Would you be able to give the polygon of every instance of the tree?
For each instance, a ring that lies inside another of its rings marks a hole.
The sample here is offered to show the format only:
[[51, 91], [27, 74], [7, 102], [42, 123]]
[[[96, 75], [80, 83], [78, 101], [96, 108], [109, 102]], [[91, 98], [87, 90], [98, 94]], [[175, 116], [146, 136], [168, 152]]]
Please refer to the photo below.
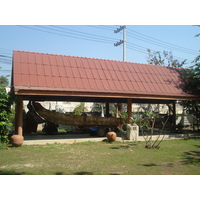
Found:
[[149, 49], [147, 49], [148, 53], [148, 57], [147, 60], [148, 64], [160, 65], [164, 66], [173, 67], [182, 67], [186, 62], [186, 58], [185, 60], [181, 62], [173, 57], [172, 52], [163, 51], [162, 53], [159, 51], [153, 51]]
[[[193, 63], [195, 63], [189, 68], [185, 69], [183, 68], [178, 70], [180, 74], [181, 82], [180, 86], [184, 92], [188, 93], [189, 94], [200, 96], [200, 55], [199, 55], [194, 59]], [[195, 100], [197, 101], [191, 100], [187, 100], [189, 101], [182, 101], [181, 104], [186, 110], [189, 114], [193, 115], [196, 119], [198, 129], [199, 129], [200, 119], [200, 100]], [[199, 38], [200, 34], [198, 34], [195, 36]]]
[[12, 124], [11, 125], [10, 120], [9, 118], [11, 113], [10, 108], [9, 95], [8, 95], [3, 87], [0, 87], [0, 143], [6, 143], [8, 142], [8, 138], [7, 134], [9, 129], [9, 125], [10, 127]]
[[180, 74], [181, 81], [181, 85], [180, 86], [186, 93], [196, 95], [200, 95], [200, 64], [199, 59], [200, 61], [200, 56], [194, 60], [195, 63], [196, 64], [191, 67], [186, 69], [183, 69], [185, 68], [178, 70]]
[[[187, 69], [181, 69], [179, 70], [181, 81], [180, 87], [181, 87], [183, 91], [189, 94], [200, 96], [200, 55], [198, 56], [197, 56], [193, 62], [195, 63], [194, 65]], [[181, 104], [186, 110], [189, 114], [193, 115], [196, 119], [198, 129], [199, 129], [200, 119], [200, 100], [195, 100], [197, 101], [192, 100], [188, 100], [186, 101], [182, 101]]]
[[[4, 88], [8, 86], [9, 84], [9, 80], [8, 79], [9, 75], [5, 76], [0, 76], [0, 87], [4, 87]], [[1, 66], [0, 68], [1, 70]]]
[[4, 76], [0, 76], [0, 86], [3, 87], [7, 87], [9, 83], [8, 79], [6, 79], [8, 78]]
[[5, 87], [8, 86], [9, 82], [7, 78], [9, 76], [0, 76], [0, 143], [8, 143], [8, 135], [7, 135], [10, 128], [13, 124], [11, 122], [11, 118], [13, 118], [13, 112], [11, 112], [11, 106], [14, 100], [14, 96], [9, 93], [6, 93]]
[[[147, 49], [148, 52], [148, 56], [147, 61], [149, 64], [158, 65], [169, 67], [173, 67], [182, 68], [186, 62], [186, 58], [184, 61], [180, 62], [179, 60], [175, 59], [174, 58], [171, 51], [169, 52], [164, 50], [162, 53], [159, 51], [153, 51], [149, 49]], [[174, 110], [172, 109], [172, 105], [168, 104], [167, 104], [169, 111], [170, 114], [170, 110]]]
[[[124, 103], [109, 103], [109, 116], [105, 116], [107, 117], [112, 116], [112, 117], [116, 117], [117, 113], [117, 109], [119, 113], [119, 115], [121, 118], [125, 118], [124, 116], [128, 117], [126, 116], [127, 110], [127, 105]], [[105, 103], [99, 103], [95, 102], [91, 111], [94, 112], [102, 112], [102, 106], [103, 108], [104, 113], [105, 115], [106, 111]]]
[[[160, 148], [159, 144], [163, 141], [164, 137], [164, 133], [165, 127], [169, 118], [170, 117], [168, 117], [162, 121], [162, 129], [157, 133], [157, 137], [155, 141], [153, 141], [153, 136], [155, 131], [155, 127], [156, 119], [158, 116], [158, 114], [151, 112], [147, 111], [145, 112], [146, 118], [145, 120], [141, 119], [137, 119], [138, 125], [140, 126], [142, 134], [144, 138], [146, 143], [145, 147], [148, 148]], [[160, 136], [162, 135], [162, 137]], [[161, 137], [161, 140], [160, 138]]]
[[87, 109], [85, 105], [85, 103], [81, 102], [80, 104], [75, 107], [73, 111], [74, 115], [80, 115], [84, 112], [88, 110]]

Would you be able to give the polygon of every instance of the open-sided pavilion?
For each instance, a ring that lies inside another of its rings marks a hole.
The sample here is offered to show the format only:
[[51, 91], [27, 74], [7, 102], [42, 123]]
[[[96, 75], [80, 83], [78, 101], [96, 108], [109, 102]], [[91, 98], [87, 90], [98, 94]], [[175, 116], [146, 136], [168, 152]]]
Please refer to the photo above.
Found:
[[95, 59], [91, 58], [70, 56], [31, 52], [19, 51], [14, 51], [13, 54], [12, 81], [13, 90], [18, 100], [16, 108], [16, 134], [22, 135], [23, 100], [42, 101], [57, 101], [92, 102], [106, 102], [106, 114], [109, 114], [109, 103], [127, 103], [128, 121], [129, 121], [132, 114], [132, 103], [140, 103], [173, 104], [174, 124], [175, 126], [175, 104], [177, 100], [186, 100], [197, 99], [198, 97], [187, 94], [182, 91], [180, 87], [181, 80], [177, 69], [172, 67], [167, 67], [155, 65], [134, 63], [101, 59]]

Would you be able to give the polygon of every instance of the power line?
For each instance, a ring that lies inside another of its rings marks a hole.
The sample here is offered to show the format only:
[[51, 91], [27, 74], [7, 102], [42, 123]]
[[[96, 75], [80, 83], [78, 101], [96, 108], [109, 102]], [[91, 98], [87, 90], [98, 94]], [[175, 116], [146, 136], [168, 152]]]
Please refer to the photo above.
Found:
[[[195, 50], [188, 48], [182, 47], [178, 45], [172, 44], [168, 42], [163, 41], [158, 39], [156, 39], [147, 35], [140, 33], [129, 28], [128, 27], [127, 34], [128, 36], [145, 42], [158, 46], [164, 47], [165, 48], [169, 48], [176, 51], [184, 53], [188, 53], [190, 54], [197, 55], [199, 52]], [[105, 25], [104, 27], [100, 26], [91, 26], [91, 27], [104, 29]], [[107, 27], [106, 25], [108, 31], [109, 30], [113, 30], [113, 28], [109, 26]]]
[[71, 29], [60, 27], [55, 27], [63, 30], [67, 30], [70, 31], [74, 33], [75, 31], [75, 33], [79, 33], [87, 36], [92, 36], [93, 37], [102, 39], [103, 38], [107, 40], [110, 40], [112, 43], [114, 40], [114, 38], [107, 37], [94, 34], [87, 33], [79, 31], [76, 31]]
[[[135, 31], [131, 30], [128, 29], [128, 31], [127, 35], [131, 37], [139, 40], [142, 41], [158, 46], [164, 47], [165, 48], [169, 48], [175, 51], [182, 52], [182, 53], [186, 53], [194, 55], [197, 55], [198, 51], [193, 50], [188, 48], [181, 47], [177, 45], [171, 44], [170, 43], [159, 40], [145, 35]], [[134, 34], [133, 32], [138, 33], [136, 34]], [[138, 34], [139, 34], [140, 35], [136, 35]], [[130, 33], [131, 31], [132, 33]]]
[[[63, 36], [68, 37], [79, 39], [91, 41], [103, 43], [109, 43], [111, 44], [112, 42], [108, 40], [106, 42], [105, 39], [92, 38], [90, 37], [91, 38], [84, 36], [79, 35], [81, 34], [68, 33], [65, 31], [59, 31], [49, 27], [40, 26], [38, 27], [37, 28], [28, 26], [20, 25], [20, 27], [31, 29], [39, 31], [48, 33], [52, 34], [59, 35]], [[42, 30], [41, 28], [45, 29], [47, 30]]]
[[0, 71], [2, 71], [9, 72], [13, 70], [9, 69], [11, 70], [0, 69]]
[[[25, 26], [21, 25], [20, 27], [31, 29], [37, 31], [39, 31], [56, 35], [61, 36], [69, 37], [79, 39], [96, 42], [102, 43], [113, 44], [113, 42], [117, 40], [113, 38], [100, 35], [83, 32], [70, 29], [58, 26], [30, 26]], [[170, 48], [170, 50], [176, 51], [189, 54], [197, 55], [195, 50], [193, 50], [186, 48], [180, 47], [176, 45], [173, 45], [169, 43], [161, 41], [132, 30], [128, 28], [128, 36], [139, 40], [142, 41], [153, 44], [157, 46], [161, 46], [165, 48]], [[144, 54], [148, 54], [147, 51], [148, 48], [128, 42], [127, 44], [127, 48], [134, 51], [137, 51]], [[102, 29], [107, 30], [109, 31], [114, 30], [114, 26], [105, 26], [99, 25], [101, 26], [94, 26], [90, 25], [88, 26], [93, 28], [93, 27]], [[138, 34], [140, 35], [138, 37], [137, 33]]]
[[13, 58], [11, 56], [1, 55], [0, 56], [0, 57], [7, 58]]
[[130, 31], [135, 33], [138, 34], [139, 34], [139, 36], [145, 37], [152, 40], [160, 42], [165, 44], [179, 48], [186, 50], [191, 51], [195, 53], [197, 53], [197, 51], [189, 48], [182, 47], [178, 45], [172, 44], [171, 43], [160, 40], [146, 35], [138, 32], [130, 29]]
[[[142, 41], [152, 44], [156, 46], [160, 46], [177, 52], [189, 54], [196, 55], [199, 53], [198, 51], [187, 48], [186, 48], [160, 40], [154, 38], [143, 34], [136, 31], [134, 31], [128, 28], [128, 32], [127, 35], [132, 38]], [[147, 54], [147, 49], [149, 49], [149, 48], [141, 46], [128, 42], [127, 41], [128, 45], [127, 48], [131, 50], [138, 51], [142, 53]], [[96, 28], [100, 28], [102, 27], [96, 26], [91, 26]], [[183, 60], [186, 58], [175, 57]], [[110, 27], [109, 30], [114, 29]], [[190, 60], [186, 59], [189, 61], [192, 61]], [[138, 47], [135, 47], [136, 46]]]
[[0, 63], [7, 64], [11, 64], [12, 62], [12, 56], [7, 56], [11, 54], [0, 52]]
[[[148, 55], [148, 53], [147, 48], [143, 47], [139, 45], [134, 44], [129, 42], [127, 42], [127, 48], [134, 51], [137, 51], [144, 54]], [[185, 60], [185, 58], [182, 58], [175, 56], [172, 57], [182, 60]], [[192, 60], [187, 59], [187, 61], [192, 62]], [[154, 51], [156, 50], [151, 49]]]
[[137, 51], [144, 54], [148, 54], [147, 50], [142, 49], [136, 46], [130, 45], [128, 42], [127, 47], [128, 49], [132, 50]]
[[[52, 30], [60, 31], [55, 29], [60, 29], [65, 31], [61, 31], [68, 34], [76, 35], [82, 37], [88, 37], [99, 40], [105, 40], [111, 42], [115, 41], [114, 40], [114, 38], [107, 37], [94, 34], [82, 32], [80, 31], [76, 31], [71, 29], [65, 28], [58, 26], [50, 26], [54, 28]], [[48, 27], [43, 27], [46, 28]], [[73, 33], [70, 33], [71, 32]]]
[[[40, 31], [58, 35], [66, 36], [74, 38], [87, 40], [97, 42], [107, 43], [111, 43], [116, 39], [103, 36], [93, 34], [77, 31], [72, 30], [61, 27], [56, 27], [56, 26], [52, 28], [44, 26], [38, 26], [40, 27], [47, 30], [43, 31], [45, 30], [38, 29], [31, 27], [23, 26], [23, 27], [32, 29]], [[129, 30], [127, 31], [135, 32], [138, 34], [140, 34], [140, 36], [128, 32], [128, 36], [135, 38], [142, 41], [166, 48], [170, 48], [170, 50], [178, 51], [179, 52], [186, 53], [194, 55], [197, 55], [197, 52], [194, 50], [189, 49], [181, 47], [159, 40], [153, 38], [140, 33], [132, 30], [127, 29]], [[110, 30], [114, 30], [113, 29], [112, 27], [103, 26], [97, 26], [98, 28], [102, 28], [104, 29], [106, 27]], [[90, 24], [90, 27], [97, 27], [95, 26], [91, 26]], [[58, 29], [64, 29], [62, 30], [56, 30]]]
[[109, 26], [105, 25], [107, 26], [103, 25], [97, 25], [99, 26], [95, 25], [88, 25], [86, 26], [99, 29], [103, 29], [108, 31], [112, 31], [116, 28]]

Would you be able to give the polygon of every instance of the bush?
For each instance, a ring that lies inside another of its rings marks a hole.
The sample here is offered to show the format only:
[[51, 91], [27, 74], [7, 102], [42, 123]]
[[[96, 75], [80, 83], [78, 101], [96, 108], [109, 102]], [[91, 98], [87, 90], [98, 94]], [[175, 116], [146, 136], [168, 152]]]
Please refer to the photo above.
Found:
[[10, 108], [9, 97], [9, 96], [3, 88], [0, 88], [0, 143], [8, 143], [9, 139], [8, 141], [8, 134], [9, 126], [13, 125], [12, 124], [12, 122], [11, 124], [9, 118], [11, 114]]
[[74, 112], [73, 110], [74, 115], [80, 115], [87, 110], [87, 109], [85, 105], [85, 103], [81, 102], [83, 103], [81, 103], [75, 107]]

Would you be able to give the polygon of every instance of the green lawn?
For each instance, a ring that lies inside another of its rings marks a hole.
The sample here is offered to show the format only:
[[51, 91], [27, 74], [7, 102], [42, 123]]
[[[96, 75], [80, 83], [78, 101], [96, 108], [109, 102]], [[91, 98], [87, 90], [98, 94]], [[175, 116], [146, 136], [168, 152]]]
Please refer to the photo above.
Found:
[[14, 148], [10, 147], [6, 148], [0, 148], [0, 174], [25, 174], [44, 175], [46, 174], [51, 175], [96, 175], [100, 174], [111, 175], [157, 175], [200, 175], [200, 139], [189, 139], [187, 140], [178, 140], [162, 141], [160, 149], [148, 149], [144, 148], [145, 144], [144, 142], [132, 143], [125, 143], [115, 142], [111, 143], [103, 142], [88, 142], [69, 144], [59, 144], [39, 145], [23, 146], [19, 148]]

